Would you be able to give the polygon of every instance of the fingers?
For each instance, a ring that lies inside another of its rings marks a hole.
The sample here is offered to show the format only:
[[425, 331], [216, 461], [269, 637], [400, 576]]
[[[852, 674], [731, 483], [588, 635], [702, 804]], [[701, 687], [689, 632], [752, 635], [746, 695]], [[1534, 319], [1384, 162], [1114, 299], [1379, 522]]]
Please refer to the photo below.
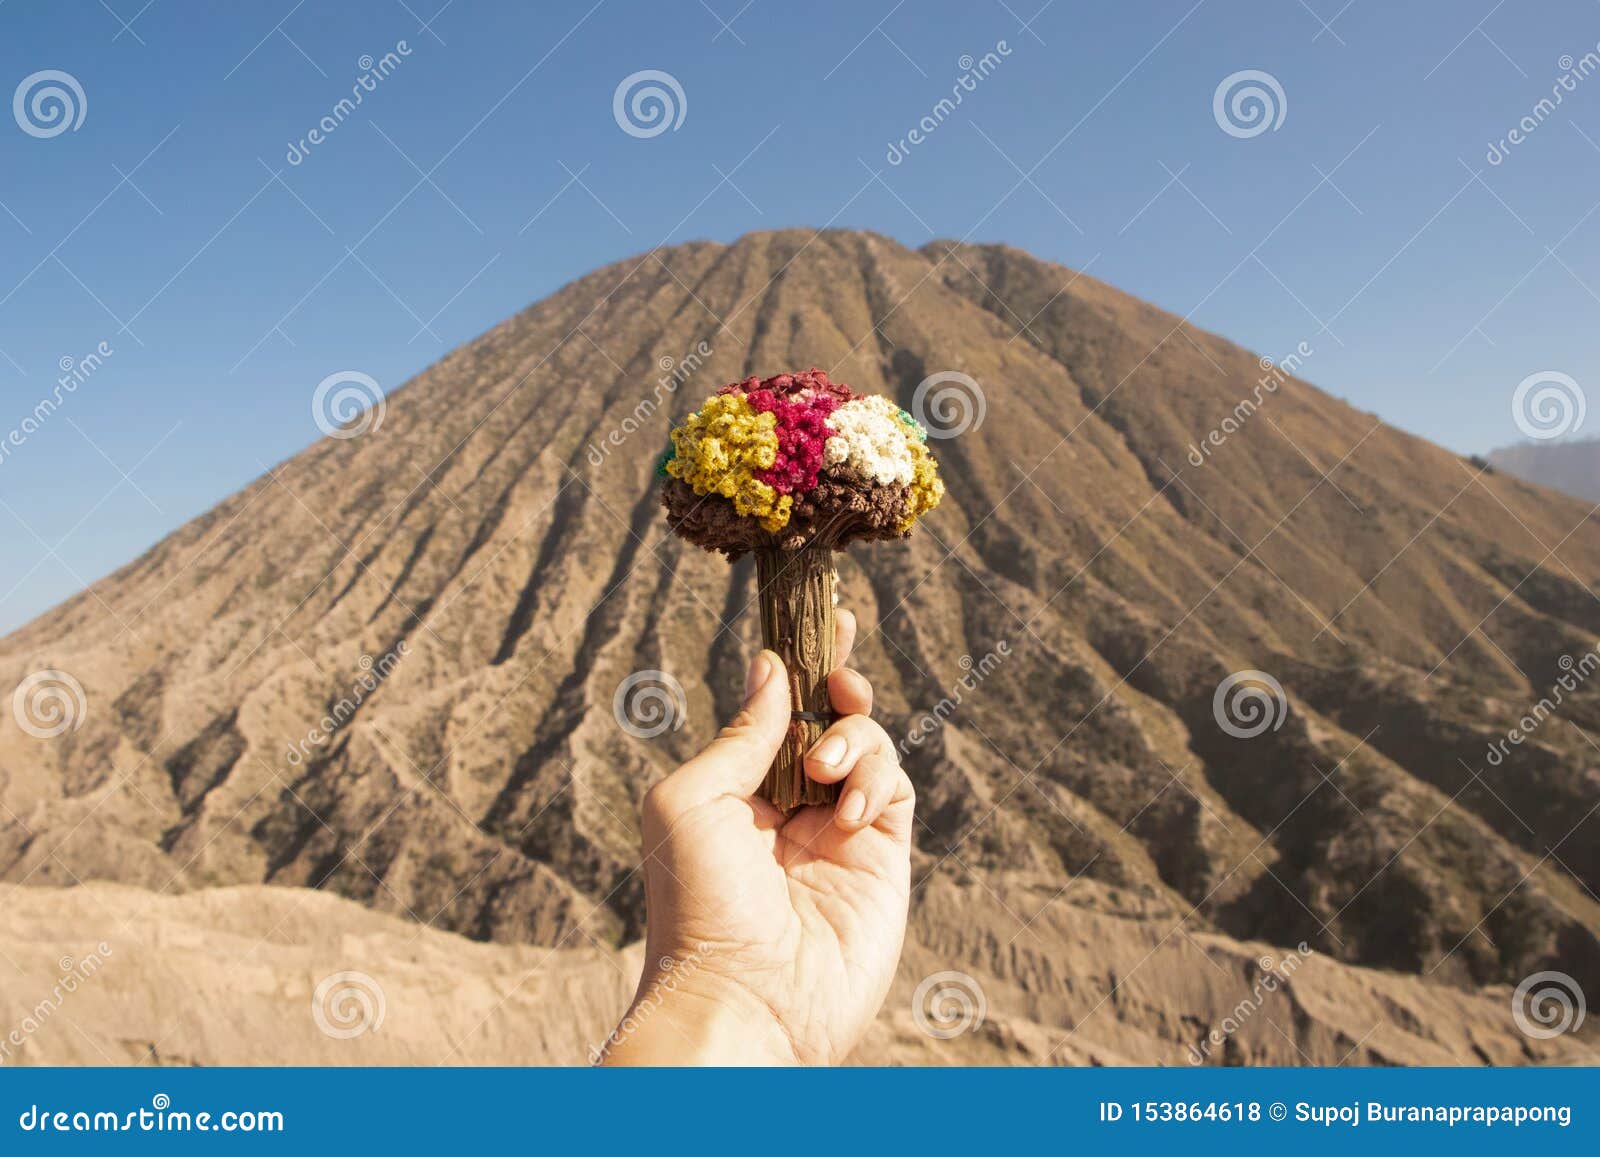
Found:
[[836, 612], [834, 670], [829, 674], [827, 682], [831, 707], [837, 713], [843, 715], [869, 715], [872, 709], [873, 697], [871, 686], [861, 673], [844, 668], [857, 635], [857, 621], [855, 615], [847, 609], [840, 608]]
[[876, 824], [894, 804], [911, 799], [911, 784], [900, 767], [891, 741], [881, 727], [864, 715], [850, 715], [831, 726], [806, 756], [805, 771], [811, 779], [825, 783], [845, 782], [834, 818], [836, 825], [848, 833]]
[[897, 800], [910, 798], [910, 781], [890, 753], [874, 752], [863, 756], [847, 778], [835, 815], [835, 824], [849, 833], [878, 824]]
[[862, 756], [888, 746], [888, 739], [881, 727], [865, 715], [852, 714], [839, 719], [828, 728], [806, 754], [804, 762], [807, 776], [820, 783], [836, 783], [844, 779]]
[[830, 673], [827, 682], [830, 704], [835, 713], [847, 716], [854, 715], [869, 716], [873, 706], [873, 693], [871, 685], [861, 673], [852, 669], [839, 668]]
[[873, 688], [860, 672], [844, 667], [857, 636], [857, 621], [853, 613], [841, 608], [836, 612], [835, 667], [827, 679], [831, 708], [843, 717], [827, 730], [805, 758], [806, 775], [823, 784], [845, 781], [833, 820], [837, 826], [850, 833], [876, 824], [897, 830], [891, 834], [906, 835], [897, 828], [909, 826], [909, 811], [915, 796], [909, 779], [898, 765], [898, 755], [885, 731], [869, 718], [873, 705]]
[[747, 677], [746, 698], [740, 711], [703, 750], [657, 786], [661, 792], [671, 797], [676, 807], [690, 806], [721, 795], [750, 796], [759, 787], [787, 732], [790, 720], [790, 701], [788, 681], [782, 660], [773, 652], [763, 650], [752, 661]]
[[877, 828], [899, 841], [909, 843], [913, 833], [915, 791], [911, 779], [903, 769], [897, 766], [895, 779], [888, 802], [876, 815], [872, 822]]
[[847, 661], [857, 636], [858, 624], [855, 614], [844, 608], [838, 608], [835, 613], [834, 663], [836, 667], [843, 667]]

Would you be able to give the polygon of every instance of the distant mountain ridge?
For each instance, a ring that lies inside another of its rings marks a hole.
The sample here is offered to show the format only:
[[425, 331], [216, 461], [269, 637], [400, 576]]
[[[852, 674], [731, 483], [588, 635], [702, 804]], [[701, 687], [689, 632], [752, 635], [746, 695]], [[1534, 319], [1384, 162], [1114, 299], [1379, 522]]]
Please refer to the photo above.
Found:
[[1540, 442], [1525, 442], [1496, 449], [1488, 455], [1489, 465], [1521, 478], [1590, 502], [1600, 502], [1600, 438]]

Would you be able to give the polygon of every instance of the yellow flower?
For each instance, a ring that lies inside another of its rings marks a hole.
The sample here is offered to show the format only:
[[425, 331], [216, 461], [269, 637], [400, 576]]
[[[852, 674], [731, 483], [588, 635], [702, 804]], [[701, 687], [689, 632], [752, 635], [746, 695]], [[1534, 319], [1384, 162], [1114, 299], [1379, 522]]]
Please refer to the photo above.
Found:
[[755, 517], [768, 532], [778, 532], [789, 520], [793, 500], [754, 476], [756, 472], [772, 467], [777, 455], [776, 414], [755, 412], [741, 394], [713, 395], [698, 412], [670, 432], [676, 455], [666, 463], [666, 472], [690, 485], [697, 495], [716, 494], [731, 500], [740, 516]]
[[908, 441], [913, 459], [913, 472], [907, 495], [907, 512], [897, 527], [902, 531], [909, 531], [917, 519], [936, 507], [944, 495], [945, 487], [939, 475], [936, 461], [914, 431], [908, 430]]

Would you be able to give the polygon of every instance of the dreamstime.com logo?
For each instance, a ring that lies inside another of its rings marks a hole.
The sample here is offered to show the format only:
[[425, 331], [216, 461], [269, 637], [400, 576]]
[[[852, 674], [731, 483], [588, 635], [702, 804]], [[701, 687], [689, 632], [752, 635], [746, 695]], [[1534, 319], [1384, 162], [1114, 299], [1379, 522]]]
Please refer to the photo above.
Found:
[[1568, 374], [1546, 369], [1530, 375], [1520, 382], [1513, 393], [1511, 407], [1514, 424], [1525, 436], [1538, 440], [1548, 440], [1576, 432], [1581, 426], [1586, 413], [1586, 396], [1578, 382]]
[[318, 983], [311, 997], [311, 1016], [318, 1029], [328, 1036], [337, 1039], [351, 1039], [380, 1029], [386, 1012], [386, 997], [378, 980], [363, 972], [347, 970], [331, 974]]
[[971, 375], [958, 371], [948, 370], [929, 375], [915, 389], [911, 404], [911, 416], [927, 430], [928, 437], [941, 440], [955, 437], [981, 427], [986, 415], [986, 398], [982, 387]]
[[1239, 1001], [1218, 1024], [1213, 1027], [1198, 1045], [1190, 1045], [1188, 1059], [1190, 1065], [1201, 1065], [1210, 1057], [1214, 1050], [1223, 1045], [1251, 1019], [1264, 1005], [1268, 996], [1287, 986], [1291, 977], [1314, 952], [1303, 940], [1293, 952], [1276, 961], [1270, 956], [1262, 956], [1257, 962], [1258, 974], [1252, 985], [1250, 993]]
[[648, 69], [633, 73], [623, 79], [614, 90], [613, 113], [617, 126], [630, 136], [641, 139], [651, 139], [670, 130], [675, 132], [684, 122], [687, 112], [687, 99], [683, 87], [673, 75], [660, 70]]
[[1287, 716], [1288, 706], [1286, 695], [1281, 685], [1271, 674], [1255, 669], [1246, 669], [1227, 676], [1217, 687], [1213, 697], [1213, 715], [1220, 728], [1229, 735], [1241, 739], [1255, 738], [1269, 730], [1278, 731]]
[[39, 739], [52, 739], [80, 728], [87, 714], [87, 698], [82, 685], [70, 673], [57, 669], [46, 669], [27, 676], [16, 688], [12, 700], [12, 710], [19, 727], [29, 735]]
[[885, 158], [890, 165], [897, 166], [905, 161], [913, 149], [928, 140], [964, 101], [965, 96], [975, 92], [982, 81], [988, 78], [1013, 51], [1005, 39], [997, 41], [994, 49], [975, 59], [971, 54], [962, 54], [957, 62], [960, 73], [950, 88], [950, 95], [939, 99], [900, 140], [889, 142]]
[[1276, 361], [1269, 356], [1261, 355], [1258, 363], [1262, 373], [1250, 395], [1240, 399], [1221, 423], [1188, 447], [1187, 460], [1197, 468], [1205, 465], [1212, 453], [1223, 446], [1229, 437], [1243, 429], [1248, 421], [1291, 376], [1297, 374], [1304, 362], [1314, 351], [1310, 344], [1302, 340], [1293, 352]]
[[948, 1040], [965, 1033], [974, 1032], [984, 1023], [987, 1010], [986, 997], [979, 982], [969, 974], [953, 970], [934, 973], [921, 981], [914, 992], [912, 1000], [912, 1017], [918, 1029], [935, 1039]]
[[32, 1037], [49, 1023], [51, 1018], [63, 1007], [69, 997], [97, 974], [113, 954], [111, 945], [102, 941], [92, 950], [77, 959], [64, 955], [58, 962], [59, 974], [49, 993], [24, 1012], [21, 1020], [0, 1039], [0, 1060], [9, 1061], [13, 1058], [13, 1050], [23, 1048]]
[[297, 767], [312, 757], [315, 750], [327, 744], [332, 737], [353, 718], [363, 703], [385, 683], [402, 660], [411, 653], [408, 641], [400, 640], [393, 649], [374, 659], [370, 654], [361, 654], [357, 664], [359, 672], [346, 693], [330, 705], [324, 715], [301, 738], [290, 745], [286, 754], [287, 764]]
[[375, 92], [379, 84], [390, 76], [413, 51], [406, 40], [400, 39], [392, 50], [375, 60], [370, 54], [363, 54], [357, 62], [360, 73], [351, 87], [349, 97], [341, 97], [305, 136], [289, 143], [285, 156], [286, 161], [292, 166], [301, 165], [311, 154], [312, 150], [326, 141], [349, 118], [364, 101], [366, 96]]
[[1540, 98], [1530, 109], [1500, 140], [1489, 142], [1485, 158], [1490, 165], [1497, 166], [1505, 161], [1513, 149], [1528, 139], [1564, 103], [1566, 96], [1575, 92], [1580, 82], [1600, 70], [1600, 43], [1575, 60], [1571, 53], [1559, 56], [1557, 63], [1561, 73], [1550, 87], [1550, 96]]
[[183, 1133], [196, 1132], [251, 1133], [260, 1132], [283, 1133], [285, 1129], [284, 1113], [274, 1110], [226, 1110], [219, 1113], [173, 1109], [171, 1096], [158, 1092], [151, 1099], [149, 1107], [122, 1112], [101, 1109], [85, 1110], [55, 1109], [33, 1103], [18, 1116], [18, 1128], [25, 1133]]
[[669, 730], [678, 731], [688, 718], [686, 695], [679, 681], [665, 671], [651, 669], [634, 672], [621, 681], [615, 692], [613, 700], [613, 714], [620, 728], [632, 737], [646, 739], [654, 738]]
[[39, 139], [49, 139], [81, 127], [87, 115], [87, 97], [81, 85], [75, 77], [63, 71], [51, 69], [35, 72], [22, 80], [16, 88], [13, 99], [13, 112], [16, 123], [26, 134]]
[[712, 355], [713, 349], [707, 341], [702, 340], [682, 358], [675, 359], [669, 355], [661, 357], [657, 364], [662, 372], [650, 394], [642, 398], [617, 426], [590, 443], [586, 458], [594, 468], [602, 465], [613, 451], [621, 447], [658, 412], [666, 399], [674, 395], [683, 384], [691, 378]]
[[1542, 971], [1525, 978], [1515, 989], [1511, 1001], [1513, 1019], [1523, 1034], [1536, 1039], [1551, 1039], [1568, 1032], [1577, 1032], [1582, 1026], [1586, 1013], [1586, 1001], [1583, 991], [1572, 976], [1558, 971]]
[[51, 392], [40, 397], [31, 411], [12, 429], [0, 438], [0, 466], [7, 462], [14, 451], [24, 445], [32, 435], [38, 432], [72, 395], [96, 373], [115, 352], [109, 342], [102, 340], [88, 353], [79, 358], [68, 355], [62, 356], [57, 363], [60, 373]]
[[1253, 138], [1270, 130], [1275, 131], [1283, 124], [1287, 113], [1287, 99], [1281, 84], [1272, 74], [1256, 69], [1235, 71], [1218, 84], [1213, 97], [1213, 115], [1218, 126], [1230, 136], [1241, 139]]
[[1502, 737], [1491, 741], [1486, 752], [1487, 762], [1492, 766], [1499, 767], [1510, 754], [1510, 748], [1519, 746], [1537, 730], [1565, 702], [1568, 695], [1575, 693], [1600, 666], [1600, 643], [1575, 660], [1570, 654], [1562, 654], [1556, 662], [1562, 672], [1551, 686], [1547, 694], [1529, 708]]
[[369, 375], [353, 369], [334, 373], [323, 379], [315, 389], [311, 403], [312, 416], [319, 430], [329, 437], [345, 440], [379, 429], [385, 415], [386, 405], [382, 387]]
[[969, 654], [963, 654], [957, 662], [964, 674], [943, 698], [931, 709], [917, 719], [899, 745], [900, 752], [909, 754], [911, 748], [919, 746], [938, 731], [963, 703], [967, 693], [975, 691], [980, 684], [992, 674], [1011, 653], [1009, 640], [1000, 640], [995, 648], [976, 660]]

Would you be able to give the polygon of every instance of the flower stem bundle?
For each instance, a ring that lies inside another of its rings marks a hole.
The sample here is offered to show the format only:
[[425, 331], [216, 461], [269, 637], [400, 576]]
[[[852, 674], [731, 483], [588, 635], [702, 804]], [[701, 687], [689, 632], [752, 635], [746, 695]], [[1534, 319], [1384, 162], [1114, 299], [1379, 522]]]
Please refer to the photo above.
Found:
[[887, 398], [860, 394], [814, 370], [728, 384], [670, 433], [672, 445], [662, 463], [664, 503], [670, 528], [691, 542], [735, 560], [748, 552], [756, 555], [758, 592], [764, 645], [778, 653], [788, 667], [794, 716], [788, 738], [762, 787], [762, 795], [783, 810], [832, 801], [837, 791], [805, 778], [802, 757], [832, 719], [825, 680], [833, 665], [834, 552], [856, 542], [907, 537], [917, 520], [938, 504], [945, 490], [921, 425]]

